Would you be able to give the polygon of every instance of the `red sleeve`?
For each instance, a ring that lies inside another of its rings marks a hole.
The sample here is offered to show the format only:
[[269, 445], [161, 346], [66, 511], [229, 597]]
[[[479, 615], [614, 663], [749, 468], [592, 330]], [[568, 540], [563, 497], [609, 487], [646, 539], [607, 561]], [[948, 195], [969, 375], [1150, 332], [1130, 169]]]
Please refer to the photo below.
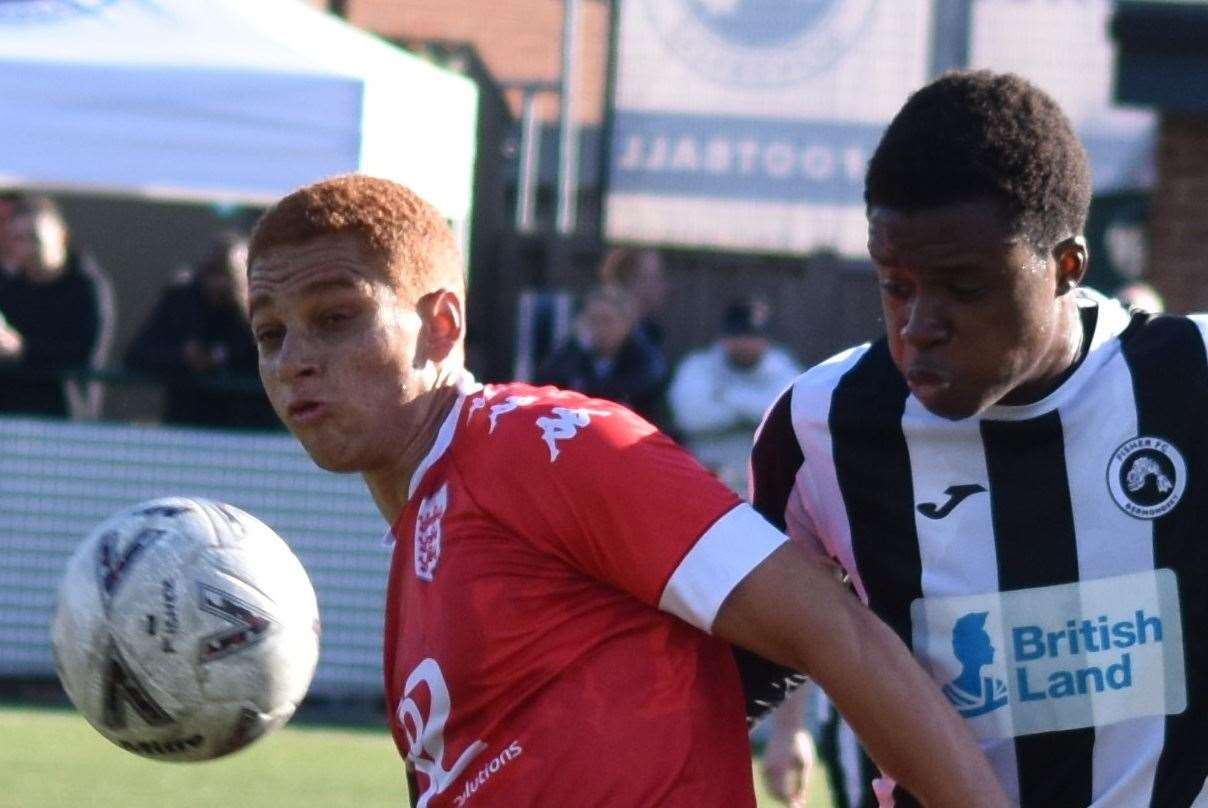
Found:
[[521, 538], [588, 575], [622, 589], [656, 607], [670, 577], [702, 535], [741, 500], [682, 449], [641, 418], [615, 403], [549, 390], [511, 387], [502, 389], [473, 410], [467, 425], [479, 450], [472, 455], [485, 461], [461, 472], [474, 478], [473, 492], [480, 505]]

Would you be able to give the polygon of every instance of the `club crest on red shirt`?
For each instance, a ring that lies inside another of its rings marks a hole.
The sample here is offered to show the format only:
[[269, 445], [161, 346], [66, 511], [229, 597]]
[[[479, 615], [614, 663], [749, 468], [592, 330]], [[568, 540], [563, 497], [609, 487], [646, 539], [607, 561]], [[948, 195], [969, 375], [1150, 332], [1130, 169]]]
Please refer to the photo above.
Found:
[[448, 486], [446, 482], [432, 495], [423, 499], [420, 504], [417, 516], [414, 543], [414, 559], [416, 576], [422, 580], [431, 581], [441, 553], [442, 537], [441, 521], [447, 509], [448, 495]]

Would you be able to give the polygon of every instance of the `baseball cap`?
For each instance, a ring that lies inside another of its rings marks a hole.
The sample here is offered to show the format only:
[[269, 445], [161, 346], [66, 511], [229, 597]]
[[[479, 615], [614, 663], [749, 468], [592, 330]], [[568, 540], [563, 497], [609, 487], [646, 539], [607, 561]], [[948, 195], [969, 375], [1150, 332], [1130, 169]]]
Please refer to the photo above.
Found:
[[769, 306], [762, 300], [742, 300], [733, 302], [725, 310], [722, 318], [721, 331], [722, 336], [768, 336]]

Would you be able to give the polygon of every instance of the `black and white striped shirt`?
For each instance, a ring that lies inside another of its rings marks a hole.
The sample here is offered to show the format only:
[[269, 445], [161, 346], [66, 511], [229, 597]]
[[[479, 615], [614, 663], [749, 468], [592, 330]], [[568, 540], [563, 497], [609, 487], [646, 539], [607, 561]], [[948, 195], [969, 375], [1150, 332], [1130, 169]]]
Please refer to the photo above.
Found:
[[804, 373], [771, 408], [756, 439], [752, 463], [755, 506], [797, 540], [814, 545], [843, 564], [860, 596], [908, 643], [979, 739], [1008, 793], [1024, 806], [1092, 806], [1107, 808], [1208, 806], [1208, 362], [1208, 318], [1129, 314], [1114, 302], [1083, 293], [1079, 308], [1092, 334], [1085, 359], [1063, 384], [1040, 402], [1018, 406], [996, 405], [977, 417], [952, 422], [929, 413], [909, 392], [883, 341], [849, 350]]

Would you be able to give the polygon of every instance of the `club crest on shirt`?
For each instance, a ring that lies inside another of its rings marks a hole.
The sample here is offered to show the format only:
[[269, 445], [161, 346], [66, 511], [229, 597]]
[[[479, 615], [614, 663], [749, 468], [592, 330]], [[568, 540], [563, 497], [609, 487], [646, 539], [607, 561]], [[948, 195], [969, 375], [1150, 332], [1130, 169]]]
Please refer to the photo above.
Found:
[[1186, 489], [1187, 479], [1186, 463], [1180, 451], [1169, 442], [1152, 436], [1139, 436], [1124, 443], [1113, 452], [1107, 470], [1107, 484], [1113, 500], [1126, 514], [1139, 519], [1155, 519], [1169, 512], [1179, 503]]
[[432, 495], [423, 499], [420, 504], [416, 521], [414, 544], [414, 559], [416, 576], [421, 580], [432, 581], [434, 572], [440, 558], [442, 546], [442, 520], [447, 510], [448, 498], [448, 486], [446, 482]]

